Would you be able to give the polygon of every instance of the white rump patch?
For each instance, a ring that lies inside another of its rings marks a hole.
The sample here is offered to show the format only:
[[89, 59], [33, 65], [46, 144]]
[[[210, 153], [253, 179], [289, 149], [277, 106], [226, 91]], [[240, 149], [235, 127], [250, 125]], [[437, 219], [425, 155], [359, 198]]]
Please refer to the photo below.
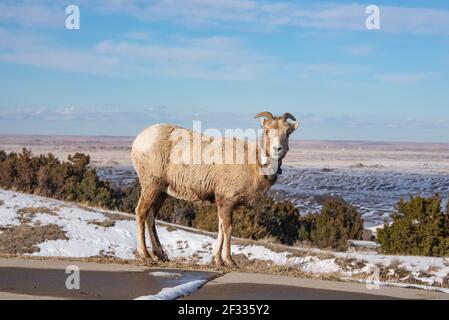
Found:
[[161, 125], [159, 123], [158, 125], [154, 125], [146, 129], [137, 136], [133, 143], [133, 150], [138, 151], [145, 153], [151, 150], [159, 138]]

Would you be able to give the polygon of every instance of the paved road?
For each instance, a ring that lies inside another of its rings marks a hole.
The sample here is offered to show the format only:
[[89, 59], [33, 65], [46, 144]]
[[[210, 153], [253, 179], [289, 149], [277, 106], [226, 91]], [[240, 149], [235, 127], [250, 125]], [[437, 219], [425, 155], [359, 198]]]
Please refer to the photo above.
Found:
[[[288, 299], [292, 300], [305, 299], [337, 299], [341, 300], [380, 299], [448, 299], [449, 295], [433, 292], [399, 288], [383, 287], [379, 290], [369, 290], [362, 284], [294, 278], [285, 276], [244, 273], [235, 272], [222, 275], [210, 272], [189, 271], [185, 270], [150, 269], [138, 266], [57, 261], [22, 259], [0, 259], [0, 299], [132, 299], [142, 296], [158, 294], [163, 288], [177, 286], [188, 281], [197, 280], [210, 280], [207, 284], [197, 291], [183, 299], [187, 300], [198, 299], [229, 299], [233, 300], [262, 299], [274, 300], [279, 299]], [[67, 265], [77, 265], [80, 269], [80, 290], [67, 290], [65, 283], [68, 276], [65, 272]], [[157, 271], [165, 272], [165, 276], [155, 273]], [[167, 276], [167, 272], [178, 276]]]
[[[189, 281], [200, 280], [206, 280], [216, 276], [216, 273], [166, 269], [162, 270], [128, 265], [114, 265], [61, 261], [46, 261], [26, 259], [22, 260], [0, 259], [0, 299], [26, 299], [39, 298], [80, 299], [134, 299], [138, 297], [158, 294], [164, 288], [174, 287]], [[66, 286], [66, 279], [71, 274], [66, 274], [66, 268], [70, 265], [77, 265], [80, 270], [80, 290], [68, 290]]]
[[369, 300], [418, 299], [449, 299], [449, 294], [444, 293], [402, 288], [381, 286], [378, 290], [368, 290], [365, 284], [349, 282], [326, 281], [322, 280], [297, 278], [285, 276], [273, 275], [265, 275], [249, 273], [240, 273], [236, 272], [227, 274], [210, 281], [198, 291], [183, 299], [187, 300], [202, 299], [209, 299], [218, 300], [222, 299], [241, 300], [257, 300], [261, 299], [278, 300]]

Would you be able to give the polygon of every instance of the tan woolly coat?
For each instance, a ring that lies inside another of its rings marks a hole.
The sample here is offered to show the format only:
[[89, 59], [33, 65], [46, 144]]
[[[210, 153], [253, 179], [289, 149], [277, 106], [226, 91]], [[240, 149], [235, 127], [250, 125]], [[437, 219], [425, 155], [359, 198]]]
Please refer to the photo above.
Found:
[[[207, 201], [220, 203], [223, 199], [229, 200], [237, 204], [253, 205], [264, 195], [275, 181], [276, 176], [261, 175], [259, 171], [260, 167], [257, 161], [258, 155], [256, 142], [245, 142], [235, 139], [231, 140], [204, 136], [190, 130], [167, 124], [156, 124], [144, 130], [135, 140], [132, 147], [132, 160], [143, 189], [150, 188], [155, 188], [176, 198], [192, 201]], [[239, 147], [233, 147], [229, 154], [229, 146], [240, 144]]]

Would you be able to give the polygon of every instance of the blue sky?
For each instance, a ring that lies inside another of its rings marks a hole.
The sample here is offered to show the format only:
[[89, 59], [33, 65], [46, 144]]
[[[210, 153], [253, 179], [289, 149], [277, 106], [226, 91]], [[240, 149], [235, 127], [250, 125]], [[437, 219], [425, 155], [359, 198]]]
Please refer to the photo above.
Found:
[[[133, 135], [154, 122], [170, 122], [189, 127], [194, 119], [203, 120], [203, 127], [228, 128], [244, 128], [257, 126], [253, 118], [255, 113], [266, 110], [276, 113], [291, 112], [301, 121], [301, 129], [295, 137], [301, 139], [418, 141], [449, 141], [449, 3], [445, 1], [334, 1], [176, 0], [142, 1], [138, 0], [22, 1], [1, 0], [0, 8], [0, 133], [26, 134]], [[381, 30], [366, 30], [365, 25], [365, 9], [370, 3], [380, 6]], [[81, 12], [81, 30], [65, 29], [65, 7], [70, 4], [78, 5]]]

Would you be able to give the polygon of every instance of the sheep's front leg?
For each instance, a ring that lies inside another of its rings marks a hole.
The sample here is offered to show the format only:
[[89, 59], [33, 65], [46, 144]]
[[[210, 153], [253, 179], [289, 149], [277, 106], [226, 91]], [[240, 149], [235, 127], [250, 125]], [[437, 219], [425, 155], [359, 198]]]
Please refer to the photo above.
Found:
[[229, 206], [223, 206], [219, 212], [220, 218], [222, 222], [223, 242], [222, 254], [225, 264], [230, 267], [237, 267], [237, 265], [231, 256], [231, 245], [232, 223], [232, 213], [233, 207], [228, 205]]
[[217, 237], [216, 246], [214, 250], [214, 261], [216, 266], [223, 266], [224, 263], [223, 262], [221, 254], [222, 253], [223, 241], [223, 237], [222, 218], [221, 220], [219, 213], [218, 215], [218, 221], [219, 219], [218, 228], [218, 233]]

